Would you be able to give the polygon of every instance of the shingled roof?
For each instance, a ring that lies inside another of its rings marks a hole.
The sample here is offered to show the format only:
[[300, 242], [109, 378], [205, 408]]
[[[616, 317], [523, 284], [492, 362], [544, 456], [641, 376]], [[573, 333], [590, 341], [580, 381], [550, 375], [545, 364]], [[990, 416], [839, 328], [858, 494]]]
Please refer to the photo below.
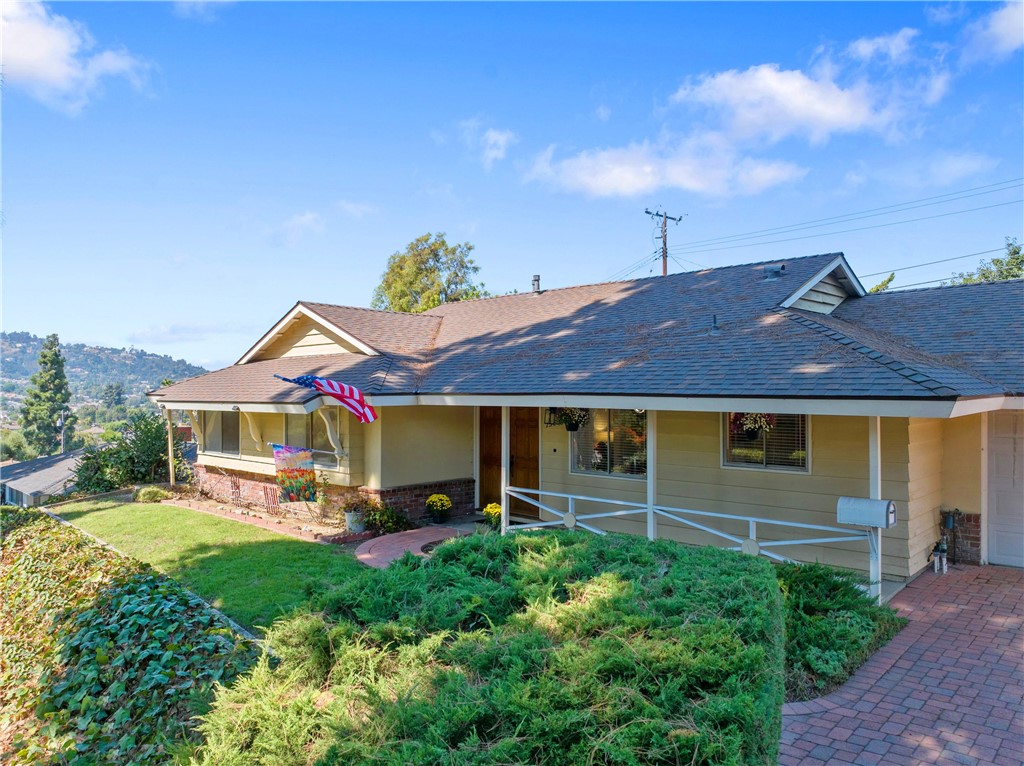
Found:
[[153, 392], [166, 402], [303, 403], [318, 395], [272, 378], [310, 373], [343, 380], [374, 396], [422, 394], [465, 395], [524, 395], [539, 394], [698, 397], [875, 398], [930, 400], [1020, 393], [1024, 388], [1024, 283], [1016, 282], [888, 293], [846, 299], [830, 316], [780, 306], [840, 254], [827, 254], [787, 260], [781, 278], [763, 262], [636, 280], [566, 288], [448, 304], [417, 315], [308, 303], [299, 304], [372, 348], [380, 355], [338, 354], [286, 358], [240, 364]]

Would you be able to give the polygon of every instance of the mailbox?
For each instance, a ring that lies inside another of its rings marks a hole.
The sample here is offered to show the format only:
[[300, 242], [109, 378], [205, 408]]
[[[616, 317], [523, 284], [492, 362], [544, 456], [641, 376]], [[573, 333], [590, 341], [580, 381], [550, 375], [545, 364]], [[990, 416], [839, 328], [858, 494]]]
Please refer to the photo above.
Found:
[[896, 505], [894, 501], [852, 497], [840, 497], [837, 503], [837, 514], [839, 523], [880, 528], [890, 528], [896, 525]]

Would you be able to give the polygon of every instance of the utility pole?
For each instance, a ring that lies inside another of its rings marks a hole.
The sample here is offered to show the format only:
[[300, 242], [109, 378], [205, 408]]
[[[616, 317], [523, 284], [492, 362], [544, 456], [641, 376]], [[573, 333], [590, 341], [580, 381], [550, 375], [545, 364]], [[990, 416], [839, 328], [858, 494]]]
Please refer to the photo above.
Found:
[[678, 217], [672, 217], [659, 211], [655, 213], [645, 208], [645, 213], [655, 219], [660, 217], [662, 219], [661, 224], [662, 254], [662, 276], [667, 276], [667, 262], [668, 258], [667, 247], [667, 222], [670, 220], [678, 224], [682, 216]]

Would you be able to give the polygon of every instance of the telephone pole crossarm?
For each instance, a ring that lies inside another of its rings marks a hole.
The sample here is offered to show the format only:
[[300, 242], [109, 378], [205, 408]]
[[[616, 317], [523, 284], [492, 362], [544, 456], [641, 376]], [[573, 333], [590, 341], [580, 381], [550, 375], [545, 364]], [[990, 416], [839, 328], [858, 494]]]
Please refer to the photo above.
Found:
[[661, 218], [662, 260], [662, 276], [667, 276], [667, 262], [668, 258], [667, 249], [667, 223], [670, 220], [678, 224], [683, 216], [673, 217], [659, 211], [655, 212], [645, 208], [645, 214], [649, 215], [652, 219]]

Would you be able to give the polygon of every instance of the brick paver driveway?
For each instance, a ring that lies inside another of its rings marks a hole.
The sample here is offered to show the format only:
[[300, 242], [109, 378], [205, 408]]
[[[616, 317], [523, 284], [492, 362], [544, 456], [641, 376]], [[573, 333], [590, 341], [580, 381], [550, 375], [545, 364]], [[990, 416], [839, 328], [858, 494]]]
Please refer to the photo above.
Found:
[[911, 621], [902, 633], [869, 660], [846, 685], [832, 695], [810, 703], [792, 704], [785, 706], [779, 764], [786, 766], [825, 764], [949, 764], [1022, 766], [1024, 757], [1024, 570], [993, 566], [961, 568], [939, 576], [926, 572], [893, 598], [892, 605]]

